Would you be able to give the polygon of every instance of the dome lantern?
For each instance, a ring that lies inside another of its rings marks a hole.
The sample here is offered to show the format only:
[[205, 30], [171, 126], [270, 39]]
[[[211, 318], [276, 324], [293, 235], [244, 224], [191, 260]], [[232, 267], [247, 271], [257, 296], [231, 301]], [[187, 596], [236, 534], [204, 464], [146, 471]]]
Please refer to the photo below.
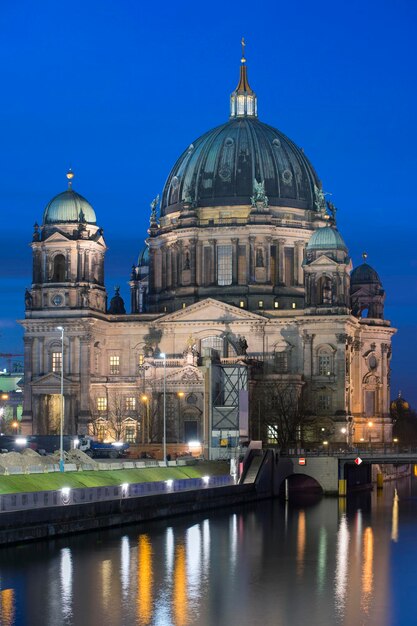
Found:
[[243, 37], [241, 41], [242, 47], [242, 53], [240, 71], [240, 77], [239, 82], [236, 88], [230, 96], [230, 110], [231, 118], [251, 116], [252, 117], [257, 117], [257, 99], [256, 95], [251, 88], [248, 82], [246, 61], [245, 54], [245, 42]]

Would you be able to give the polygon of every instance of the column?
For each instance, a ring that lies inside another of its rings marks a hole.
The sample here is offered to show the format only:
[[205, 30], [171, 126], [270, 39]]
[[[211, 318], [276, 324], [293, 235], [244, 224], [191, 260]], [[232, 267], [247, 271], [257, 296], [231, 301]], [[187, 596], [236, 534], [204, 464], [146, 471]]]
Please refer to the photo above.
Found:
[[197, 239], [191, 239], [189, 240], [190, 250], [190, 260], [191, 280], [191, 284], [194, 285], [196, 284], [197, 267], [196, 266], [196, 249]]
[[294, 277], [295, 281], [295, 285], [299, 286], [303, 286], [303, 270], [302, 266], [304, 253], [304, 241], [295, 241], [295, 254], [294, 271], [295, 275]]
[[271, 265], [270, 260], [271, 248], [271, 244], [272, 238], [268, 236], [266, 237], [265, 238], [265, 259], [266, 279], [266, 283], [270, 283], [272, 282], [271, 275]]
[[216, 243], [216, 239], [208, 239], [209, 243], [211, 246], [212, 264], [212, 268], [210, 284], [212, 285], [216, 284], [217, 280], [217, 264]]
[[233, 238], [231, 239], [232, 247], [232, 284], [234, 285], [238, 284], [238, 249], [239, 239], [237, 238]]
[[281, 238], [279, 239], [278, 240], [278, 276], [279, 274], [278, 283], [280, 285], [285, 285], [284, 262], [284, 248], [286, 240]]
[[249, 282], [251, 283], [255, 282], [255, 242], [256, 238], [253, 236], [248, 237], [249, 243]]
[[90, 345], [91, 337], [90, 333], [80, 337], [80, 396], [79, 398], [80, 406], [78, 418], [78, 423], [79, 433], [82, 434], [86, 432], [88, 423], [90, 419]]
[[199, 286], [203, 285], [203, 245], [202, 241], [198, 241], [197, 245], [196, 262], [197, 267], [196, 269], [196, 273], [197, 279], [196, 277], [197, 285]]
[[183, 243], [180, 239], [177, 243], [177, 283], [179, 287], [182, 286], [182, 278], [183, 260], [182, 256], [183, 256], [182, 252], [183, 248]]

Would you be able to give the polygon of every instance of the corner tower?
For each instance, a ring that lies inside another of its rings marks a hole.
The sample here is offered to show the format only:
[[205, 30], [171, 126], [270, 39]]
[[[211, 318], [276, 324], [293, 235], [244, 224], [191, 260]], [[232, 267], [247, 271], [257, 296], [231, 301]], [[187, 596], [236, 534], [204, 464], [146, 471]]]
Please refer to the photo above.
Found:
[[33, 259], [33, 276], [31, 289], [26, 291], [25, 302], [26, 316], [30, 317], [44, 313], [48, 315], [52, 312], [85, 311], [91, 310], [106, 313], [106, 293], [104, 285], [104, 257], [106, 250], [102, 229], [97, 225], [95, 212], [87, 200], [72, 189], [73, 171], [67, 172], [68, 189], [56, 196], [49, 202], [44, 211], [42, 225], [35, 224], [32, 243]]

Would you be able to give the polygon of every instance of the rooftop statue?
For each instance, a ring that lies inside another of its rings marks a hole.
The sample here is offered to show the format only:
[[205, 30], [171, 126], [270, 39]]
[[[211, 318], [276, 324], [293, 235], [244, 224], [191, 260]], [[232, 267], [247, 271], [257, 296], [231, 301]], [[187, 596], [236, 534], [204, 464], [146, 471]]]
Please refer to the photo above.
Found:
[[253, 185], [253, 196], [251, 197], [252, 207], [257, 208], [268, 208], [268, 198], [265, 193], [265, 184], [263, 180], [259, 182], [254, 178]]

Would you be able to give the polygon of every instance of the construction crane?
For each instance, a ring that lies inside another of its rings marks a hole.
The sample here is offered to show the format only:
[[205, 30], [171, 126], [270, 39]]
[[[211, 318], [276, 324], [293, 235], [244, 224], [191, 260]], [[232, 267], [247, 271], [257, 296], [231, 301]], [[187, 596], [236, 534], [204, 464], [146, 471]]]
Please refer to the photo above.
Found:
[[4, 358], [7, 359], [8, 365], [8, 370], [10, 374], [12, 371], [12, 358], [15, 357], [23, 357], [24, 355], [25, 354], [13, 353], [0, 353], [0, 358]]

